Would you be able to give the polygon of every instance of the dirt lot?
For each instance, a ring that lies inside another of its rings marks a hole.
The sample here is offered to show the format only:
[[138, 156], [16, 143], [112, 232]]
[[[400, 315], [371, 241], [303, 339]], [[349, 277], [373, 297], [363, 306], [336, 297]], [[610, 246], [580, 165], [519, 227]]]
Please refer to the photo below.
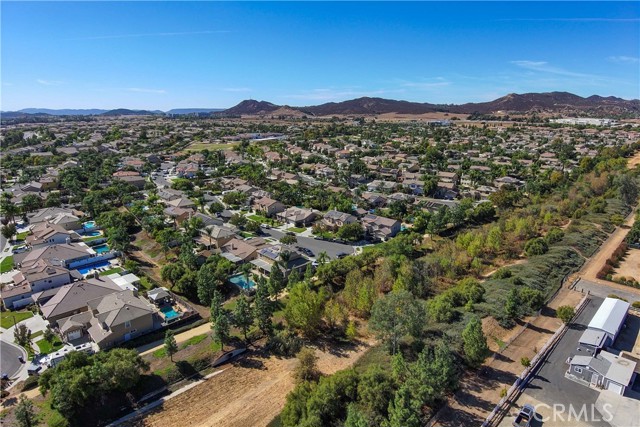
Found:
[[[286, 400], [286, 395], [294, 388], [294, 381], [291, 374], [297, 363], [297, 359], [285, 359], [270, 357], [256, 353], [241, 359], [232, 366], [228, 366], [224, 372], [166, 402], [160, 409], [152, 411], [148, 416], [122, 425], [131, 426], [151, 426], [155, 427], [174, 426], [227, 426], [231, 427], [266, 426], [282, 409]], [[349, 348], [337, 349], [333, 348], [331, 352], [316, 350], [318, 357], [318, 368], [325, 374], [330, 374], [353, 365], [364, 354], [371, 342]]]
[[623, 261], [621, 262], [619, 267], [615, 270], [614, 277], [620, 276], [624, 277], [633, 278], [640, 281], [640, 249], [635, 249], [631, 248], [628, 251]]
[[637, 151], [634, 156], [629, 159], [628, 163], [628, 167], [631, 169], [635, 168], [638, 165], [640, 165], [640, 151]]
[[459, 392], [449, 400], [448, 405], [438, 414], [438, 421], [433, 425], [451, 427], [481, 425], [484, 420], [501, 398], [500, 393], [503, 388], [507, 389], [512, 385], [516, 378], [524, 369], [520, 361], [523, 356], [532, 359], [561, 325], [561, 321], [555, 317], [555, 309], [562, 305], [576, 306], [584, 295], [578, 292], [563, 288], [548, 306], [543, 309], [540, 316], [527, 319], [531, 324], [524, 330], [521, 324], [510, 330], [504, 330], [494, 321], [485, 319], [482, 324], [486, 335], [495, 339], [489, 339], [489, 347], [495, 351], [499, 347], [494, 340], [500, 340], [510, 344], [502, 352], [494, 354], [477, 373], [468, 373], [462, 380]]

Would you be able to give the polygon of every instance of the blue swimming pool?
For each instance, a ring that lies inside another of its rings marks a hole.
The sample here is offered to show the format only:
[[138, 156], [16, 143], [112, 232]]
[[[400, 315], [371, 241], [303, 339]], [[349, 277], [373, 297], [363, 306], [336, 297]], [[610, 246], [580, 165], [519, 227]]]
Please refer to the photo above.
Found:
[[82, 235], [92, 237], [99, 236], [102, 234], [101, 232], [96, 230], [97, 231], [85, 231]]
[[255, 288], [256, 284], [253, 280], [249, 279], [248, 282], [243, 274], [236, 274], [238, 275], [231, 276], [229, 279], [230, 282], [238, 286], [243, 289], [247, 290], [250, 289]]
[[83, 223], [83, 228], [86, 229], [91, 229], [96, 228], [97, 225], [95, 221], [88, 221]]
[[167, 307], [163, 307], [160, 309], [164, 316], [166, 320], [170, 320], [172, 319], [180, 316], [181, 315], [177, 312], [175, 310], [172, 306], [165, 306]]
[[109, 252], [110, 249], [108, 245], [106, 243], [104, 244], [103, 244], [92, 247], [92, 249], [94, 249], [97, 254], [102, 254], [106, 252]]
[[111, 265], [108, 261], [102, 261], [95, 263], [86, 265], [75, 269], [84, 275], [88, 273], [92, 270], [99, 268], [107, 267]]

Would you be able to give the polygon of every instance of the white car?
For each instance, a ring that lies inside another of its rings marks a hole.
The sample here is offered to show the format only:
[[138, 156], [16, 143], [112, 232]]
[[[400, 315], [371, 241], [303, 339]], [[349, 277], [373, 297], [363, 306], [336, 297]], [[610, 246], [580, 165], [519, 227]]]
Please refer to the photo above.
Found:
[[269, 229], [271, 228], [270, 225], [266, 224], [267, 223], [264, 223], [260, 224], [261, 229], [262, 228]]

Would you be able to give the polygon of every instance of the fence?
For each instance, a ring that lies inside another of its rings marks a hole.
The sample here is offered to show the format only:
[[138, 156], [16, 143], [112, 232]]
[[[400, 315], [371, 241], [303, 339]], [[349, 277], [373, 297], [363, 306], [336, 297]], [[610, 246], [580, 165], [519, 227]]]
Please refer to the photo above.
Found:
[[[505, 414], [513, 398], [522, 390], [529, 380], [532, 373], [537, 369], [539, 364], [545, 359], [549, 352], [562, 337], [568, 329], [568, 325], [562, 325], [554, 334], [534, 357], [530, 364], [518, 377], [509, 389], [506, 394], [494, 408], [481, 426], [486, 427], [492, 426], [495, 422], [499, 422]], [[576, 308], [576, 313], [574, 318], [577, 317], [589, 301], [588, 295], [585, 295]]]

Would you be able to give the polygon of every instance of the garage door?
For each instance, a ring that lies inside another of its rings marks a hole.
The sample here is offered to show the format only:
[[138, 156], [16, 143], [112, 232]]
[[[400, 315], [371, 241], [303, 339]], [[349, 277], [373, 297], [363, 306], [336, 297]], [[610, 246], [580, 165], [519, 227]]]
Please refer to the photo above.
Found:
[[611, 382], [609, 382], [608, 386], [608, 390], [612, 391], [620, 395], [624, 394], [623, 393], [623, 388], [621, 385]]

